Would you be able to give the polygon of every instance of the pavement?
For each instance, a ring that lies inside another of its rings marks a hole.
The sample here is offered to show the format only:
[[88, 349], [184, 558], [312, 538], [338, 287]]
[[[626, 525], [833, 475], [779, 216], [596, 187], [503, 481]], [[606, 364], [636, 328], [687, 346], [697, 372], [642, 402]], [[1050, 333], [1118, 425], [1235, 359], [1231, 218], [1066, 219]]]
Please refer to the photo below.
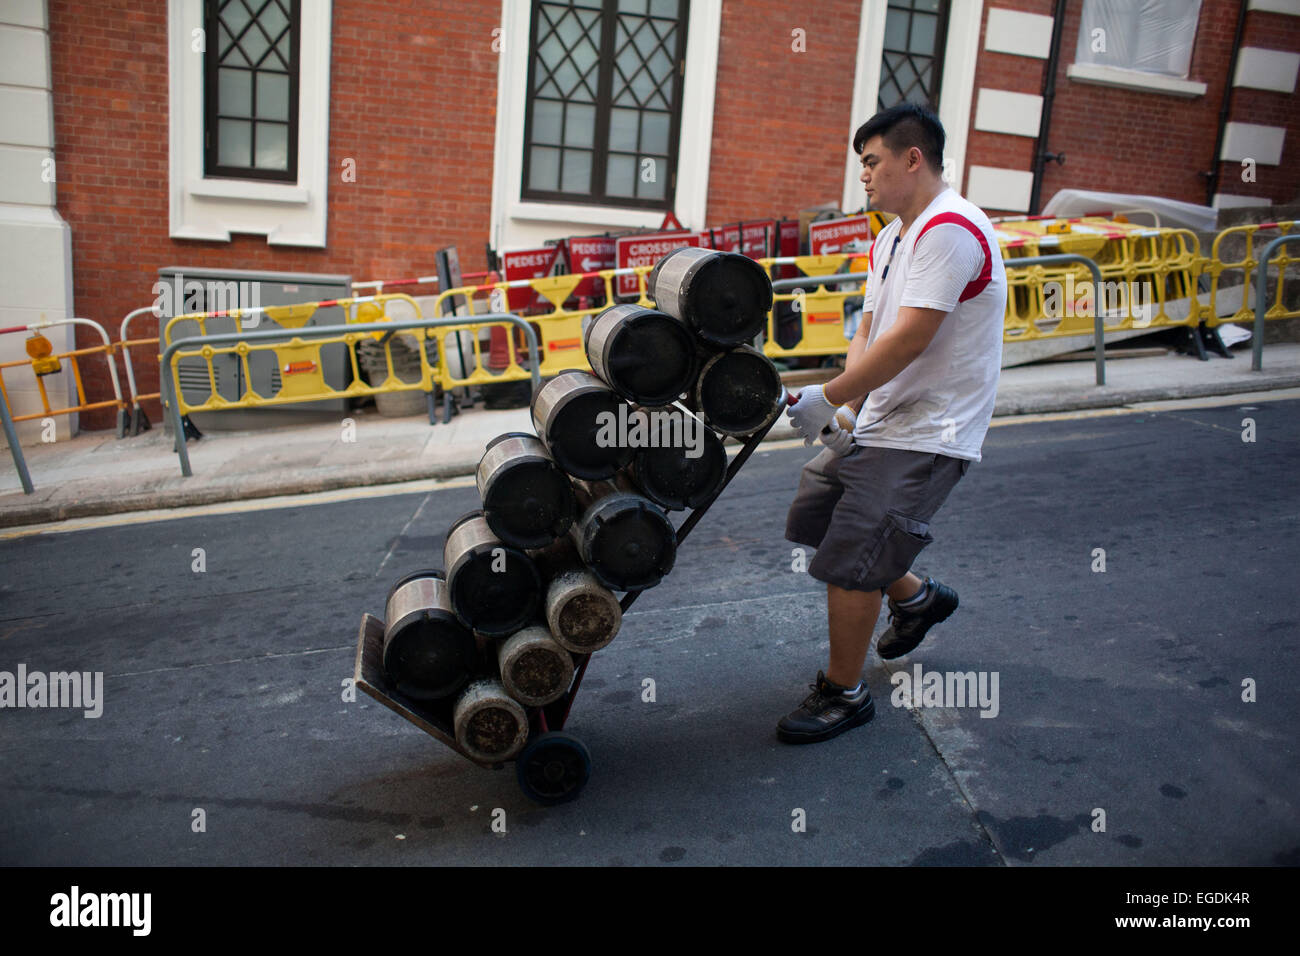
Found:
[[[800, 571], [783, 526], [809, 448], [772, 442], [758, 449], [680, 548], [673, 573], [631, 606], [615, 642], [594, 655], [565, 729], [591, 748], [592, 779], [574, 803], [536, 807], [517, 788], [513, 764], [497, 772], [475, 766], [349, 685], [361, 613], [381, 613], [387, 588], [407, 571], [439, 564], [446, 528], [478, 499], [465, 479], [413, 494], [330, 493], [271, 508], [258, 501], [104, 520], [107, 526], [0, 533], [0, 671], [103, 673], [97, 718], [76, 707], [29, 706], [0, 713], [0, 866], [451, 865], [940, 865], [1010, 867], [1267, 866], [1299, 864], [1300, 614], [1288, 571], [1300, 562], [1300, 512], [1293, 493], [1300, 446], [1300, 398], [1204, 399], [1155, 410], [1077, 414], [992, 428], [977, 463], [941, 508], [916, 569], [957, 589], [961, 606], [912, 653], [892, 662], [869, 655], [864, 672], [877, 706], [874, 721], [823, 744], [791, 748], [775, 739], [776, 719], [799, 704], [828, 651], [824, 585]], [[997, 701], [906, 699], [903, 678], [924, 674], [984, 676]], [[1124, 889], [1241, 890], [1240, 876], [1215, 872], [1177, 883], [1145, 871]], [[1073, 924], [1105, 913], [1118, 891], [1081, 909], [1072, 894], [1054, 909]], [[1254, 442], [1241, 440], [1244, 417], [1254, 420]]]
[[[86, 432], [71, 439], [23, 448], [36, 492], [25, 496], [12, 462], [0, 466], [0, 528], [86, 517], [472, 475], [488, 440], [504, 431], [532, 430], [528, 409], [486, 410], [479, 406], [460, 413], [448, 424], [430, 425], [423, 415], [399, 419], [382, 418], [371, 407], [350, 413], [351, 429], [341, 420], [240, 431], [209, 431], [188, 446], [193, 475], [184, 478], [169, 435], [159, 425], [138, 436], [118, 440], [112, 432]], [[1206, 363], [1179, 354], [1122, 358], [1122, 352], [1108, 352], [1106, 386], [1096, 387], [1092, 361], [1049, 362], [1003, 369], [995, 414], [999, 418], [1084, 409], [1123, 407], [1148, 402], [1300, 387], [1300, 343], [1282, 342], [1266, 346], [1263, 372], [1251, 372], [1249, 346], [1233, 349], [1233, 360], [1212, 356]], [[769, 442], [790, 438], [795, 434], [784, 417], [767, 435]]]

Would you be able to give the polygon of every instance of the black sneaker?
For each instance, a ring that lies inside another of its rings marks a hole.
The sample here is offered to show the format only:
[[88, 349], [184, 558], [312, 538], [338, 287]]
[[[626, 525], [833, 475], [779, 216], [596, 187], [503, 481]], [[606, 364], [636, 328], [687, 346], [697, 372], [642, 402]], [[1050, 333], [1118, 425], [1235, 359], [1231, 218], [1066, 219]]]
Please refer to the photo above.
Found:
[[877, 646], [877, 652], [882, 659], [894, 659], [908, 653], [920, 644], [931, 627], [949, 617], [958, 606], [958, 595], [954, 590], [937, 582], [932, 578], [925, 578], [927, 596], [919, 606], [906, 609], [900, 608], [892, 598], [888, 600], [890, 627], [882, 634]]
[[780, 720], [777, 729], [777, 738], [788, 743], [809, 743], [827, 740], [851, 728], [870, 721], [874, 715], [874, 704], [865, 681], [861, 682], [858, 691], [850, 696], [845, 693], [848, 689], [833, 684], [826, 679], [823, 672], [819, 670], [815, 684], [809, 685], [813, 692], [805, 699], [800, 707]]

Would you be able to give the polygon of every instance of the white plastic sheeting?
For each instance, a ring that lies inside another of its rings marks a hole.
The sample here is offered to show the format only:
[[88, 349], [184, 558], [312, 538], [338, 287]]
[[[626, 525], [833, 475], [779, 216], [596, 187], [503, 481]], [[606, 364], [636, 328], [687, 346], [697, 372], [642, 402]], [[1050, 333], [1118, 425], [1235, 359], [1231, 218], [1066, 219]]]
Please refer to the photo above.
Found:
[[[1217, 211], [1211, 207], [1155, 196], [1070, 189], [1058, 191], [1043, 208], [1041, 215], [1064, 217], [1078, 216], [1098, 212], [1125, 212], [1131, 222], [1148, 223], [1164, 227], [1187, 228], [1202, 232], [1213, 232], [1217, 227]], [[1151, 216], [1143, 217], [1136, 209], [1152, 212], [1158, 221], [1150, 222]]]
[[1187, 79], [1202, 0], [1084, 0], [1075, 62]]

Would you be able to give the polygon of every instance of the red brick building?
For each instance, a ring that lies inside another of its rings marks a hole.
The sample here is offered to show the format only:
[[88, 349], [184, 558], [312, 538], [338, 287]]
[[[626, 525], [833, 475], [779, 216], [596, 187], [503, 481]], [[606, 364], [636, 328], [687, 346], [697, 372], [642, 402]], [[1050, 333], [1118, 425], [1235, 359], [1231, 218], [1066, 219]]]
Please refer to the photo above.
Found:
[[[346, 274], [357, 280], [428, 274], [437, 248], [456, 245], [465, 272], [485, 268], [487, 246], [501, 251], [564, 236], [655, 227], [669, 208], [687, 228], [793, 214], [823, 202], [851, 211], [863, 206], [850, 133], [878, 107], [907, 98], [933, 101], [947, 130], [946, 175], [990, 215], [1033, 212], [1062, 187], [1149, 194], [1217, 206], [1290, 202], [1300, 191], [1300, 143], [1294, 86], [1300, 61], [1300, 0], [1171, 0], [1142, 4], [1120, 0], [716, 0], [505, 0], [493, 3], [373, 0], [11, 0], [0, 13], [0, 240], [6, 252], [0, 327], [64, 315], [93, 317], [114, 331], [128, 310], [151, 304], [160, 266]], [[21, 353], [21, 335], [0, 337], [0, 361]], [[106, 395], [106, 375], [87, 371], [91, 396]], [[157, 365], [145, 362], [140, 389], [156, 390]], [[16, 384], [10, 394], [21, 411], [33, 398]], [[111, 418], [83, 416], [82, 427], [107, 427]], [[1045, 163], [1034, 187], [1038, 153], [1066, 158]]]

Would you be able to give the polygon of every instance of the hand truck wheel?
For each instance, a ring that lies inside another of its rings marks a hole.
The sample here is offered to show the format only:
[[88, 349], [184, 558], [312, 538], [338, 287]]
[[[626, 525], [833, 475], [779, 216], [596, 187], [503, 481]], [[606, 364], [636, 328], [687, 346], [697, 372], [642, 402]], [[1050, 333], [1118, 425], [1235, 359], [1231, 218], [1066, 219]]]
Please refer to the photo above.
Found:
[[588, 749], [579, 739], [559, 731], [544, 733], [529, 742], [516, 760], [516, 769], [519, 786], [526, 796], [541, 805], [555, 805], [575, 799], [589, 780], [591, 761]]

